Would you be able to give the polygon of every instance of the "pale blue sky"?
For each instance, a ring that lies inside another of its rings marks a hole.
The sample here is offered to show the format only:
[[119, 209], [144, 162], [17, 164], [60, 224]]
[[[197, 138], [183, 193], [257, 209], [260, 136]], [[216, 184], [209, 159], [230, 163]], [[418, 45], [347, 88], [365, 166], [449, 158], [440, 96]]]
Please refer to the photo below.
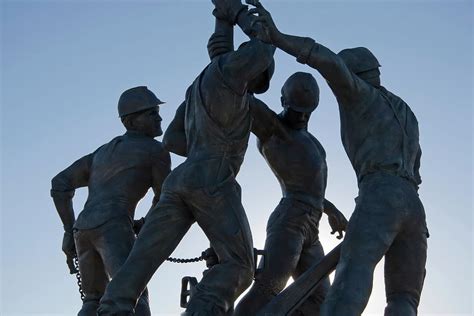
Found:
[[[163, 125], [167, 127], [188, 86], [208, 62], [206, 45], [213, 28], [212, 5], [208, 0], [196, 1], [1, 1], [1, 175], [1, 292], [0, 315], [74, 315], [81, 306], [74, 277], [69, 275], [61, 249], [62, 226], [49, 196], [50, 179], [77, 158], [92, 151], [124, 130], [116, 114], [116, 103], [121, 92], [133, 86], [146, 85], [167, 103], [162, 107]], [[382, 65], [382, 83], [409, 104], [419, 119], [423, 153], [421, 170], [423, 179], [420, 194], [425, 206], [430, 233], [426, 282], [420, 306], [420, 315], [468, 315], [472, 314], [473, 236], [472, 198], [473, 40], [473, 3], [469, 1], [264, 1], [282, 32], [311, 37], [335, 51], [348, 47], [365, 46], [372, 50]], [[274, 111], [279, 111], [280, 88], [286, 78], [296, 71], [306, 71], [315, 75], [321, 87], [321, 102], [310, 123], [310, 129], [326, 148], [329, 170], [327, 196], [349, 217], [352, 212], [357, 191], [355, 176], [340, 142], [338, 109], [335, 99], [323, 80], [316, 71], [297, 63], [294, 58], [277, 50], [275, 75], [270, 89], [262, 98]], [[247, 211], [256, 247], [263, 247], [266, 220], [281, 197], [278, 184], [257, 151], [253, 136], [238, 179], [243, 189], [243, 203]], [[185, 275], [201, 276], [204, 264], [180, 265], [165, 263], [150, 282], [151, 305], [155, 315], [178, 315], [180, 278]], [[173, 256], [194, 257], [207, 247], [207, 241], [198, 227], [194, 226], [176, 250]], [[381, 315], [384, 308], [383, 263], [377, 267], [372, 297], [364, 315]], [[337, 244], [323, 217], [320, 236], [326, 250]], [[74, 200], [76, 212], [81, 211], [87, 192], [79, 189]], [[151, 202], [148, 195], [138, 208], [138, 215], [144, 215]], [[183, 161], [173, 155], [173, 167]], [[245, 40], [239, 30], [236, 41]]]

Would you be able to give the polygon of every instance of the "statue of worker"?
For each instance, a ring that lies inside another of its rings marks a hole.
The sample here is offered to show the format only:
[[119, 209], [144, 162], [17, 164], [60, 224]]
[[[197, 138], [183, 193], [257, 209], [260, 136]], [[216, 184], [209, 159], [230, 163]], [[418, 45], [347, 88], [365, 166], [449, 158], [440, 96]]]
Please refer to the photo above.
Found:
[[360, 47], [343, 50], [337, 54], [310, 38], [287, 35], [280, 32], [275, 25], [268, 11], [260, 4], [251, 12], [259, 16], [257, 20], [262, 27], [258, 37], [296, 57], [298, 61], [318, 70], [328, 83], [338, 101], [340, 114], [342, 143], [356, 173], [359, 189], [355, 210], [349, 221], [334, 282], [321, 309], [321, 315], [359, 316], [365, 308], [371, 293], [374, 268], [385, 255], [385, 281], [387, 301], [385, 315], [416, 315], [424, 280], [428, 234], [424, 209], [417, 192], [421, 179], [419, 173], [421, 151], [419, 143], [419, 133], [417, 120], [410, 108], [402, 99], [381, 86], [379, 62], [367, 48]]
[[[323, 212], [327, 214], [334, 234], [337, 230], [340, 239], [347, 223], [342, 213], [330, 202], [324, 198], [327, 180], [326, 154], [321, 144], [307, 129], [309, 119], [319, 102], [319, 88], [314, 77], [310, 73], [297, 72], [288, 78], [281, 90], [281, 103], [283, 110], [280, 114], [276, 114], [261, 101], [256, 99], [251, 105], [253, 120], [252, 131], [258, 138], [258, 148], [278, 180], [280, 184], [283, 196], [279, 204], [268, 220], [264, 262], [252, 288], [239, 303], [234, 315], [254, 315], [274, 297], [283, 290], [291, 276], [296, 279], [312, 265], [318, 263], [325, 255], [318, 237], [318, 226]], [[326, 278], [298, 310], [301, 315], [319, 315], [319, 309], [329, 288], [329, 278]]]
[[253, 246], [251, 232], [246, 215], [241, 203], [241, 189], [235, 178], [243, 161], [248, 142], [252, 121], [249, 107], [250, 93], [260, 93], [267, 90], [273, 70], [273, 58], [274, 48], [256, 39], [252, 39], [235, 51], [227, 43], [228, 35], [233, 33], [233, 24], [248, 21], [247, 8], [238, 0], [215, 0], [216, 29], [209, 43], [213, 50], [212, 60], [187, 90], [185, 100], [177, 110], [175, 117], [165, 134], [164, 142], [167, 149], [188, 158], [183, 163], [174, 169], [164, 183], [160, 201], [147, 215], [144, 225], [128, 259], [121, 270], [109, 284], [101, 301], [98, 315], [128, 315], [132, 313], [135, 303], [156, 270], [173, 251], [193, 223], [197, 222], [208, 238], [219, 260], [202, 278], [188, 304], [185, 315], [224, 315], [231, 310], [235, 299], [251, 284], [254, 273]]
[[[158, 202], [163, 181], [170, 172], [171, 165], [169, 152], [164, 149], [163, 145], [154, 138], [162, 134], [159, 107], [162, 102], [146, 87], [142, 86], [126, 90], [119, 99], [118, 110], [121, 119], [127, 131], [124, 135], [115, 138], [92, 153], [81, 158], [52, 179], [51, 194], [65, 230], [62, 248], [69, 260], [77, 254], [84, 295], [83, 304], [78, 316], [95, 316], [101, 298], [109, 281], [117, 272], [127, 258], [136, 238], [134, 228], [134, 215], [137, 204], [145, 195], [151, 186], [154, 192], [153, 205]], [[75, 220], [72, 201], [76, 188], [87, 187], [89, 194], [83, 210]], [[137, 303], [136, 315], [150, 315], [148, 295], [145, 290]]]

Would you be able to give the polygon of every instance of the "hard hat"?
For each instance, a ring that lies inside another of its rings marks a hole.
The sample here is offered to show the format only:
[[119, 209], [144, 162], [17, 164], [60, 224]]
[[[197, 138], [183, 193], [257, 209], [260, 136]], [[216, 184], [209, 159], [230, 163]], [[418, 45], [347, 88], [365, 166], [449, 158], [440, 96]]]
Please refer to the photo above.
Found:
[[156, 95], [145, 86], [139, 86], [127, 90], [122, 93], [119, 99], [118, 104], [118, 111], [120, 118], [130, 114], [153, 108], [164, 103], [157, 98]]
[[343, 60], [349, 69], [355, 74], [365, 72], [370, 70], [375, 69], [381, 66], [376, 58], [368, 48], [362, 47], [358, 47], [352, 48], [342, 50], [338, 54]]
[[319, 100], [319, 88], [315, 78], [311, 74], [303, 72], [296, 72], [286, 80], [281, 90], [282, 99], [284, 102], [283, 106], [288, 107], [296, 111], [306, 113], [310, 113], [318, 106]]

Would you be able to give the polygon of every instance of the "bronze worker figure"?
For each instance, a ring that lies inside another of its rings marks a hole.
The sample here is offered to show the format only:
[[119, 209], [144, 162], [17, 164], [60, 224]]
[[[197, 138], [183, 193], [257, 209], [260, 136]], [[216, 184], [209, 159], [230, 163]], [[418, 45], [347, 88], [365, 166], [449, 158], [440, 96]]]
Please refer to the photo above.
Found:
[[424, 209], [417, 192], [421, 179], [419, 173], [421, 153], [417, 120], [410, 108], [403, 100], [380, 85], [379, 62], [368, 49], [362, 47], [343, 50], [337, 54], [311, 39], [283, 34], [276, 27], [269, 13], [259, 2], [253, 11], [262, 27], [258, 37], [296, 57], [299, 62], [304, 63], [319, 71], [329, 84], [338, 101], [340, 113], [342, 142], [356, 173], [359, 187], [359, 194], [356, 200], [356, 207], [349, 221], [334, 282], [321, 309], [321, 315], [342, 316], [361, 315], [368, 301], [372, 287], [373, 272], [376, 264], [385, 256], [385, 280], [387, 300], [385, 315], [416, 315], [424, 279], [428, 234]]
[[[284, 110], [278, 115], [260, 100], [255, 99], [251, 106], [253, 117], [252, 131], [258, 138], [258, 148], [280, 183], [283, 198], [268, 220], [264, 265], [260, 267], [262, 271], [256, 276], [255, 282], [251, 289], [239, 303], [236, 309], [235, 315], [254, 315], [285, 287], [290, 276], [296, 279], [312, 265], [318, 263], [325, 255], [318, 237], [318, 226], [323, 212], [327, 214], [334, 233], [338, 231], [340, 239], [347, 223], [342, 213], [330, 202], [324, 198], [327, 180], [326, 154], [321, 144], [307, 129], [309, 118], [319, 103], [319, 88], [314, 77], [308, 73], [298, 72], [289, 77], [282, 88], [281, 102]], [[297, 311], [297, 315], [319, 315], [319, 310], [329, 288], [329, 277], [321, 284]]]
[[242, 163], [247, 146], [251, 125], [251, 115], [249, 109], [249, 101], [252, 97], [250, 92], [263, 92], [267, 90], [272, 70], [274, 48], [256, 39], [252, 39], [235, 51], [227, 46], [221, 48], [219, 44], [221, 33], [226, 39], [234, 24], [247, 20], [247, 8], [238, 1], [215, 1], [216, 29], [209, 43], [214, 48], [211, 62], [187, 90], [185, 102], [178, 108], [176, 115], [165, 134], [164, 144], [169, 150], [187, 157], [186, 161], [173, 170], [164, 183], [160, 202], [147, 214], [145, 223], [125, 265], [109, 284], [101, 301], [99, 315], [131, 315], [137, 299], [156, 270], [172, 252], [193, 223], [197, 222], [209, 239], [219, 260], [205, 275], [196, 287], [196, 293], [191, 297], [186, 310], [186, 315], [223, 315], [231, 311], [234, 300], [251, 284], [254, 272], [253, 243], [247, 218], [241, 203], [241, 190], [235, 179]]
[[[119, 101], [119, 114], [127, 131], [124, 135], [115, 138], [92, 153], [81, 158], [52, 179], [51, 194], [64, 226], [63, 250], [69, 259], [77, 254], [85, 299], [78, 316], [96, 315], [96, 311], [107, 284], [125, 261], [135, 241], [134, 218], [135, 209], [139, 200], [143, 198], [151, 186], [155, 194], [153, 204], [157, 204], [163, 181], [170, 172], [170, 155], [154, 137], [161, 135], [161, 119], [158, 106], [163, 103], [146, 87], [135, 87], [124, 92]], [[89, 193], [84, 209], [75, 220], [72, 202], [75, 189], [88, 186]], [[138, 301], [136, 315], [150, 315], [147, 292], [145, 291]]]

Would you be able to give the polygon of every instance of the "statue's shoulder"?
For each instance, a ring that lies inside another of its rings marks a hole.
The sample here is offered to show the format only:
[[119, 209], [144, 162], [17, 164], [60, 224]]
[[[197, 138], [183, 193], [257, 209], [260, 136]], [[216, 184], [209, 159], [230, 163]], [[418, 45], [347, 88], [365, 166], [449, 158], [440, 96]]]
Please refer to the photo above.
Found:
[[325, 158], [326, 158], [326, 152], [323, 146], [319, 140], [313, 134], [308, 131], [307, 133], [312, 141], [316, 146], [319, 150], [321, 155]]
[[169, 151], [164, 147], [163, 143], [157, 140], [153, 139], [152, 140], [152, 144], [151, 149], [153, 157], [162, 161], [168, 164], [171, 160]]

